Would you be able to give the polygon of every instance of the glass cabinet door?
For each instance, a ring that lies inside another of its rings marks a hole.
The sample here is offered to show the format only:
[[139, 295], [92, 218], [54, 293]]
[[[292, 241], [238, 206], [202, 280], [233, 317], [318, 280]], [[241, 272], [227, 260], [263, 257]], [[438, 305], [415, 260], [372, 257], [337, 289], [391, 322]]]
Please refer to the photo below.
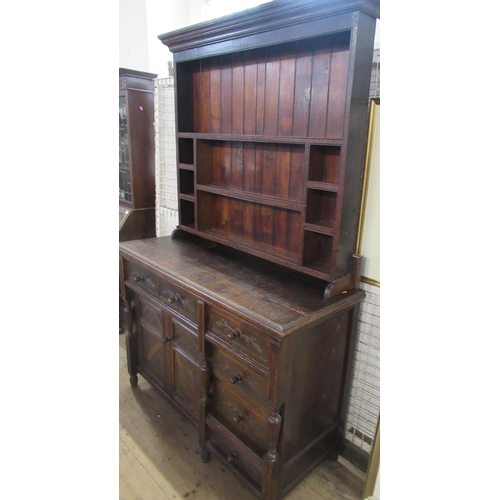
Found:
[[131, 202], [132, 200], [129, 150], [128, 135], [127, 113], [126, 100], [126, 96], [120, 96], [119, 99], [119, 197], [120, 201], [126, 201]]

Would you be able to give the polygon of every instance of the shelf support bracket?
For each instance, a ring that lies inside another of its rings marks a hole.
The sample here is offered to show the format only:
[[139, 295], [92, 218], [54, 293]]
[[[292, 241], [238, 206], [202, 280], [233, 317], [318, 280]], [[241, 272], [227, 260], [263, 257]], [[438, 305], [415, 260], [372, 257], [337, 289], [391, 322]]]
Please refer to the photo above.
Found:
[[331, 282], [326, 287], [324, 293], [324, 298], [327, 299], [344, 292], [359, 286], [361, 275], [361, 263], [362, 257], [358, 254], [353, 254], [351, 259], [350, 268], [350, 273]]

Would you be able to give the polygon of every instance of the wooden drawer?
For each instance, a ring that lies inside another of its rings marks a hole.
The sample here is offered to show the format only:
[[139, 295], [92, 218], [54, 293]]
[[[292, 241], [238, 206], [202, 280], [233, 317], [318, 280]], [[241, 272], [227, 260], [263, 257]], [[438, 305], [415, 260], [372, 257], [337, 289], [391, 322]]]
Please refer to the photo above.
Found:
[[220, 379], [225, 381], [233, 386], [235, 391], [244, 399], [249, 398], [265, 409], [267, 400], [267, 377], [232, 356], [221, 349], [214, 346], [212, 349], [211, 364], [213, 374]]
[[216, 422], [208, 418], [207, 423], [210, 429], [209, 434], [210, 444], [221, 457], [226, 462], [228, 466], [232, 467], [245, 476], [249, 477], [259, 485], [261, 484], [262, 476], [262, 461], [257, 455], [233, 438], [226, 435], [224, 431], [220, 429]]
[[265, 366], [268, 364], [268, 340], [265, 334], [245, 321], [227, 312], [224, 312], [214, 307], [209, 308], [208, 330], [219, 338], [230, 344], [237, 349], [245, 353]]
[[147, 291], [151, 294], [156, 297], [158, 296], [159, 286], [160, 281], [158, 277], [149, 271], [141, 267], [131, 263], [127, 261], [125, 265], [125, 280], [131, 282], [135, 284], [141, 288]]
[[222, 382], [216, 378], [214, 381], [214, 388], [213, 415], [230, 431], [242, 441], [250, 446], [257, 451], [265, 451], [266, 441], [267, 421], [262, 409], [258, 407], [250, 400], [245, 403], [233, 394], [228, 384]]
[[166, 280], [161, 279], [159, 283], [159, 291], [158, 296], [161, 301], [184, 317], [190, 320], [194, 324], [198, 324], [198, 302], [195, 296], [183, 289], [174, 285]]

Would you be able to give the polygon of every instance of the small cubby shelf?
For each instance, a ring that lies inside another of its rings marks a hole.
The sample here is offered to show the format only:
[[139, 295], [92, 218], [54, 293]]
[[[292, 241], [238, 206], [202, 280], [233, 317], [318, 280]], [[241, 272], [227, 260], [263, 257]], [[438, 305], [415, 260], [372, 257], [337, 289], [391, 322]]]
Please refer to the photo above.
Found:
[[327, 276], [330, 275], [333, 250], [333, 238], [332, 236], [306, 230], [304, 233], [304, 244], [302, 266]]
[[306, 223], [331, 229], [333, 229], [335, 221], [337, 200], [337, 194], [336, 192], [313, 189], [307, 189], [307, 196]]

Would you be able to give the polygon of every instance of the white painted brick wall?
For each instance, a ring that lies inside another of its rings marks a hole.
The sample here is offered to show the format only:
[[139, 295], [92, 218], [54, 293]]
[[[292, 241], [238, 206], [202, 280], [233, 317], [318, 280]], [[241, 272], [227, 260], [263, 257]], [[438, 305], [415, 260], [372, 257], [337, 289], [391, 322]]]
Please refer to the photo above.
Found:
[[178, 224], [178, 207], [175, 126], [175, 106], [173, 77], [157, 79], [154, 82], [155, 112], [155, 164], [156, 186], [156, 236], [169, 236]]

